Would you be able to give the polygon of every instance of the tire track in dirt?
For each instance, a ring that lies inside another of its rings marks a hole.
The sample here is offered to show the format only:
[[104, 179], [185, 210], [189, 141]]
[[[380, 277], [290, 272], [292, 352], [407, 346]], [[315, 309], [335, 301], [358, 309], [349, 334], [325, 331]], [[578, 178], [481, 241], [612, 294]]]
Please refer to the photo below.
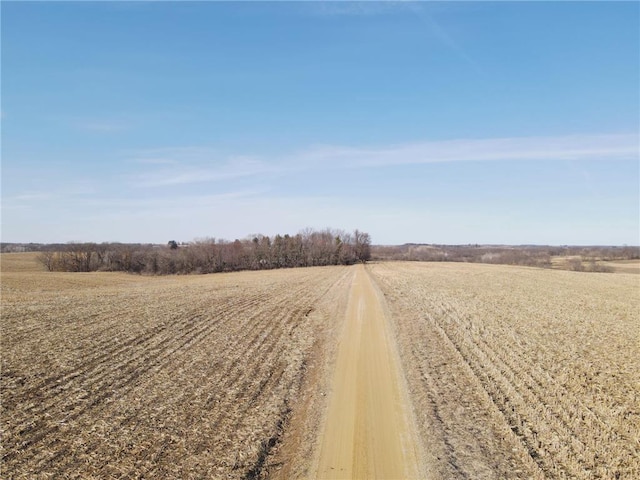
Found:
[[415, 428], [412, 411], [395, 345], [394, 336], [380, 298], [367, 271], [361, 264], [357, 270], [353, 281], [337, 358], [323, 435], [313, 470], [317, 479], [386, 478], [399, 478], [408, 479], [425, 477], [419, 441]]

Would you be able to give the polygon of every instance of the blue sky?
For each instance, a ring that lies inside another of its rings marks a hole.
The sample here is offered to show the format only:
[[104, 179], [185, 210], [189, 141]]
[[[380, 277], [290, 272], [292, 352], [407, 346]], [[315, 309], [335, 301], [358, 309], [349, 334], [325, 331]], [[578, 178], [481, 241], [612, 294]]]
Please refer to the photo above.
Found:
[[13, 242], [117, 241], [162, 243], [206, 237], [233, 239], [253, 234], [295, 233], [306, 227], [359, 228], [372, 234], [373, 243], [640, 244], [640, 5], [636, 2], [448, 2], [431, 3], [223, 2], [70, 2], [22, 3], [2, 1], [2, 241]]

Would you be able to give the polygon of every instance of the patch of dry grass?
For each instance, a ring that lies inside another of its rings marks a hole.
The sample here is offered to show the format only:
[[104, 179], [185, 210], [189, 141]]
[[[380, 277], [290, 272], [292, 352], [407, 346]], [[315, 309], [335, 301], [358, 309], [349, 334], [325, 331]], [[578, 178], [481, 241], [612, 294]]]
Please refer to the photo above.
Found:
[[636, 259], [628, 260], [613, 260], [591, 259], [585, 259], [578, 255], [571, 256], [561, 256], [553, 257], [552, 262], [552, 268], [564, 270], [580, 271], [606, 273], [627, 273], [640, 274], [640, 260]]
[[27, 253], [4, 253], [0, 254], [0, 272], [5, 273], [13, 273], [18, 272], [22, 273], [29, 272], [41, 272], [45, 271], [45, 267], [37, 259], [39, 253], [32, 252]]
[[635, 260], [624, 260], [604, 261], [600, 262], [604, 265], [612, 268], [615, 273], [627, 273], [640, 274], [640, 258]]

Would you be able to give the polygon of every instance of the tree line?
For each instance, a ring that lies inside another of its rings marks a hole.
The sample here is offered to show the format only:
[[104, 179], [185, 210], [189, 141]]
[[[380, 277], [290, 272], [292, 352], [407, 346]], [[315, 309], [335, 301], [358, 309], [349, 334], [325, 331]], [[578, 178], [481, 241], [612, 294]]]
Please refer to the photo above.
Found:
[[80, 272], [107, 271], [120, 271], [153, 275], [171, 274], [210, 273], [249, 270], [335, 265], [347, 265], [368, 261], [371, 257], [371, 241], [368, 233], [356, 230], [352, 233], [329, 229], [318, 231], [307, 229], [295, 235], [276, 235], [272, 237], [261, 235], [254, 235], [242, 240], [228, 241], [209, 238], [181, 245], [172, 239], [165, 245], [108, 243], [75, 243], [49, 246], [39, 254], [39, 259], [49, 271]]
[[372, 251], [373, 260], [394, 261], [462, 262], [501, 264], [550, 268], [554, 267], [554, 259], [561, 258], [568, 258], [563, 268], [579, 271], [597, 271], [601, 272], [612, 271], [611, 268], [598, 264], [599, 261], [630, 260], [640, 258], [640, 248], [636, 246], [547, 246], [525, 245], [518, 246], [496, 245], [448, 245], [426, 244], [407, 244], [394, 246], [373, 246]]

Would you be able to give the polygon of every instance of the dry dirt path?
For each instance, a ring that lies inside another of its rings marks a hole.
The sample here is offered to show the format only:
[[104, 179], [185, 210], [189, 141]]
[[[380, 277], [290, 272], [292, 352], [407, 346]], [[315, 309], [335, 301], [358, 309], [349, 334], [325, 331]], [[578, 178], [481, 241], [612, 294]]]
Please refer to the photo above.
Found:
[[396, 348], [394, 336], [379, 295], [366, 269], [362, 266], [358, 266], [351, 289], [343, 331], [340, 343], [324, 429], [313, 471], [317, 479], [388, 478], [399, 479], [424, 478], [424, 470], [420, 465], [421, 455], [410, 403]]

